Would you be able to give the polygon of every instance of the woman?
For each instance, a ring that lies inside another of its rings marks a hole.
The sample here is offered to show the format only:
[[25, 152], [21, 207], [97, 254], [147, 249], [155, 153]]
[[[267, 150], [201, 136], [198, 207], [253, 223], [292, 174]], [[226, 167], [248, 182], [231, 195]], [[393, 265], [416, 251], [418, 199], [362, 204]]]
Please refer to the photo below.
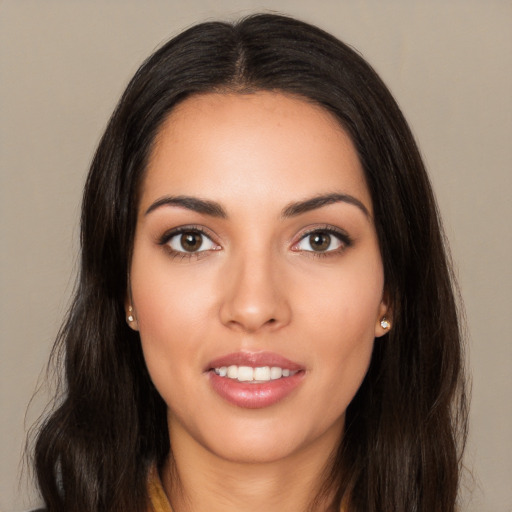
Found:
[[75, 297], [58, 342], [65, 355], [66, 388], [64, 398], [40, 430], [36, 447], [36, 465], [39, 485], [49, 511], [241, 510], [454, 511], [466, 421], [460, 335], [453, 281], [433, 194], [415, 143], [397, 104], [370, 66], [350, 48], [315, 27], [282, 16], [255, 15], [236, 24], [208, 23], [193, 27], [167, 43], [144, 63], [128, 86], [102, 138], [86, 184], [82, 214], [82, 265]]

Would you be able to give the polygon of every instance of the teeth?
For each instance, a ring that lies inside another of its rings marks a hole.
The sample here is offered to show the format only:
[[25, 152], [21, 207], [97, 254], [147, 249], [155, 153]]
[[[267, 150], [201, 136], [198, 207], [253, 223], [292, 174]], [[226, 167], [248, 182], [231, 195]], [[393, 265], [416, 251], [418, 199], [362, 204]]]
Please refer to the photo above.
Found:
[[231, 365], [227, 367], [226, 366], [214, 368], [214, 372], [221, 377], [225, 377], [242, 382], [264, 382], [292, 376], [297, 372], [288, 369], [284, 369], [280, 367], [271, 367], [267, 366], [261, 367], [255, 367]]
[[260, 367], [254, 368], [253, 376], [254, 380], [261, 381], [266, 381], [270, 380], [270, 369], [267, 365], [267, 367]]
[[254, 371], [252, 367], [243, 366], [239, 366], [241, 367], [238, 367], [238, 379], [240, 382], [245, 381], [252, 381], [253, 379]]
[[270, 370], [270, 378], [273, 380], [278, 379], [282, 377], [282, 369], [279, 367], [272, 367]]

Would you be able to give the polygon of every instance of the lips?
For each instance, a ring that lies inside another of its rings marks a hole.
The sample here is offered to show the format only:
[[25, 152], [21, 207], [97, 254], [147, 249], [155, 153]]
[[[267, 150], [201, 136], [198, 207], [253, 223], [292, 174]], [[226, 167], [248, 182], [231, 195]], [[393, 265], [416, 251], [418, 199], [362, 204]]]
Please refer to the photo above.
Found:
[[301, 384], [305, 375], [305, 368], [299, 364], [277, 354], [269, 352], [237, 352], [216, 359], [210, 362], [207, 369], [210, 384], [215, 392], [230, 403], [238, 407], [254, 409], [272, 406], [285, 399]]
[[278, 354], [270, 352], [236, 352], [215, 359], [208, 364], [206, 371], [217, 367], [236, 365], [236, 366], [241, 366], [262, 367], [267, 366], [272, 367], [272, 366], [284, 368], [294, 371], [304, 370], [304, 367]]

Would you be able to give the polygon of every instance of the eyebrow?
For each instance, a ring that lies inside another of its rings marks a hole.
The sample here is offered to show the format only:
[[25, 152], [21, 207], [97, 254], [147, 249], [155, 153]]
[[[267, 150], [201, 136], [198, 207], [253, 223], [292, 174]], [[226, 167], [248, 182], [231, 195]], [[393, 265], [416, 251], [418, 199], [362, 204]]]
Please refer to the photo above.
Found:
[[297, 202], [289, 203], [282, 211], [282, 217], [287, 218], [294, 217], [313, 210], [332, 204], [342, 202], [355, 206], [361, 210], [367, 217], [370, 217], [370, 213], [364, 204], [358, 199], [352, 195], [336, 193], [330, 193], [316, 196], [312, 198]]
[[[370, 217], [370, 213], [364, 204], [359, 199], [347, 194], [331, 193], [316, 196], [312, 198], [288, 204], [281, 212], [281, 217], [286, 218], [294, 217], [313, 210], [332, 204], [342, 202], [355, 206], [361, 210], [368, 217]], [[146, 211], [146, 215], [163, 206], [175, 206], [187, 209], [202, 214], [224, 219], [228, 217], [227, 213], [221, 205], [214, 201], [201, 199], [190, 196], [165, 196], [152, 203]]]
[[227, 218], [227, 214], [223, 208], [219, 203], [213, 201], [201, 199], [189, 196], [165, 196], [152, 203], [144, 214], [147, 215], [158, 208], [165, 206], [176, 206], [214, 217], [221, 218]]

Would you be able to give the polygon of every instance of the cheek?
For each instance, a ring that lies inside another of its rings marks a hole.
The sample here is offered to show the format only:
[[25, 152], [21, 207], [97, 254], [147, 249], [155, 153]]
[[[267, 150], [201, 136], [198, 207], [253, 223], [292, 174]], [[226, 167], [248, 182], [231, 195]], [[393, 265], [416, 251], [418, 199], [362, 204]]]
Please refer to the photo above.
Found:
[[202, 369], [199, 361], [200, 349], [207, 335], [207, 326], [206, 317], [211, 310], [209, 286], [203, 277], [201, 287], [197, 283], [196, 274], [176, 270], [166, 258], [148, 251], [140, 250], [134, 253], [131, 271], [131, 281], [132, 297], [145, 360], [153, 382], [165, 400], [169, 399], [168, 390], [173, 389], [179, 382], [191, 380], [190, 373], [185, 372], [190, 365], [200, 373]]
[[341, 403], [348, 405], [357, 391], [367, 371], [371, 358], [375, 337], [375, 327], [380, 315], [384, 279], [380, 259], [376, 258], [361, 267], [352, 265], [349, 272], [333, 273], [330, 278], [323, 280], [324, 286], [315, 295], [302, 290], [303, 306], [298, 316], [303, 318], [303, 331], [307, 333], [303, 341], [315, 347], [311, 354], [314, 359], [313, 368], [319, 368], [324, 374], [322, 384], [328, 387], [328, 393], [338, 397]]
[[189, 330], [195, 331], [201, 328], [205, 314], [209, 311], [212, 285], [208, 279], [208, 274], [201, 270], [191, 271], [183, 264], [186, 268], [181, 268], [179, 263], [170, 261], [166, 255], [156, 254], [152, 251], [142, 251], [138, 254], [134, 254], [131, 277], [132, 295], [136, 312], [141, 335], [153, 337], [160, 333], [166, 338], [172, 333], [178, 335]]
[[364, 340], [374, 338], [375, 326], [381, 310], [384, 281], [382, 265], [378, 253], [374, 251], [374, 256], [361, 262], [355, 258], [349, 259], [337, 269], [311, 275], [309, 282], [303, 282], [296, 290], [296, 294], [299, 298], [296, 303], [299, 310], [297, 316], [308, 320], [313, 328], [319, 331], [327, 331], [327, 339], [338, 338], [343, 339]]
[[323, 405], [326, 418], [334, 418], [344, 413], [356, 394], [364, 379], [369, 367], [374, 345], [374, 338], [373, 325], [367, 317], [358, 322], [356, 317], [348, 307], [344, 312], [332, 316], [330, 326], [323, 329], [323, 341], [316, 344], [316, 349], [313, 358], [312, 370], [318, 378], [314, 380], [316, 388], [313, 394], [318, 400], [320, 396], [326, 397]]

